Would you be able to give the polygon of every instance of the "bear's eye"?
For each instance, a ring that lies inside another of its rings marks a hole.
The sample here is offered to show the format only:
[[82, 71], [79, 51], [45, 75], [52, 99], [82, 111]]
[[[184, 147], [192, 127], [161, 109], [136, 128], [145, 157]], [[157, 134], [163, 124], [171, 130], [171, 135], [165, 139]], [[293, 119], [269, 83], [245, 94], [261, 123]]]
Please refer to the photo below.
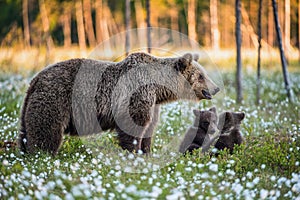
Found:
[[199, 80], [204, 80], [204, 76], [201, 74], [199, 74], [199, 78], [198, 76]]
[[201, 124], [204, 129], [205, 127], [205, 129], [209, 127], [209, 122], [202, 122]]

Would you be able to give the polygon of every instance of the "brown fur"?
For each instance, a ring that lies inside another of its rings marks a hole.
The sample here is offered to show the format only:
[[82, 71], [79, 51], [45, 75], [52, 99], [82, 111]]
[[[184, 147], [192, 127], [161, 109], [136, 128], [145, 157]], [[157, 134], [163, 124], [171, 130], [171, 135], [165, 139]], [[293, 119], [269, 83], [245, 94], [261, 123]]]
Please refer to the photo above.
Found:
[[245, 116], [245, 114], [244, 113], [230, 112], [224, 112], [219, 115], [219, 121], [218, 126], [221, 131], [221, 132], [220, 136], [215, 145], [215, 146], [218, 150], [229, 149], [230, 153], [233, 153], [234, 146], [242, 144], [244, 140], [240, 132], [240, 125]]
[[210, 135], [214, 134], [217, 130], [217, 117], [216, 108], [214, 107], [206, 111], [195, 110], [193, 111], [195, 116], [194, 125], [188, 129], [188, 130], [180, 146], [179, 150], [181, 153], [190, 152], [201, 147], [203, 144], [205, 140], [209, 140]]
[[[152, 134], [159, 117], [159, 104], [167, 103], [181, 99], [197, 100], [208, 99], [220, 90], [209, 78], [202, 67], [196, 62], [191, 54], [186, 54], [182, 57], [172, 58], [159, 58], [143, 53], [133, 53], [120, 62], [108, 62], [86, 59], [73, 59], [51, 65], [36, 75], [31, 82], [25, 98], [21, 114], [21, 125], [18, 143], [21, 151], [32, 153], [38, 150], [46, 151], [55, 155], [61, 145], [64, 132], [68, 132], [72, 135], [82, 135], [100, 132], [104, 130], [116, 130], [121, 148], [131, 151], [142, 150], [146, 153], [150, 152]], [[135, 139], [137, 143], [133, 144]]]

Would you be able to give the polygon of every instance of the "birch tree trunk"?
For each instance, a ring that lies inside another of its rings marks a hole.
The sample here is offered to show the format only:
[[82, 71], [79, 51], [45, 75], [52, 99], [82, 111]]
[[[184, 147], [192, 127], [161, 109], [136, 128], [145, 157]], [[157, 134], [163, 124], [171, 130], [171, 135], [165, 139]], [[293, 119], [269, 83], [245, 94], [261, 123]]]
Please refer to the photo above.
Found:
[[299, 58], [299, 63], [300, 61], [300, 0], [298, 0], [298, 44]]
[[95, 24], [96, 31], [96, 35], [97, 43], [99, 43], [103, 41], [103, 28], [102, 15], [103, 11], [102, 0], [95, 0], [95, 20], [96, 26]]
[[75, 4], [76, 14], [77, 27], [78, 39], [80, 50], [85, 51], [86, 49], [85, 33], [84, 28], [83, 13], [82, 8], [82, 4], [81, 0], [77, 0]]
[[50, 26], [48, 17], [46, 7], [44, 0], [39, 0], [39, 7], [41, 15], [43, 31], [44, 33], [44, 37], [46, 40], [47, 52], [48, 54], [51, 50], [53, 46], [53, 42], [52, 38], [50, 34]]
[[[196, 24], [195, 9], [196, 11], [196, 0], [188, 0], [188, 35], [191, 40], [196, 41], [197, 41]], [[192, 43], [194, 43], [193, 41]]]
[[147, 31], [147, 43], [148, 53], [151, 53], [151, 30], [150, 15], [151, 10], [150, 9], [150, 0], [146, 0], [146, 15]]
[[236, 24], [236, 28], [235, 32], [236, 36], [236, 40], [237, 56], [236, 58], [237, 64], [236, 79], [237, 103], [241, 103], [243, 99], [242, 84], [242, 71], [241, 52], [241, 42], [242, 44], [241, 35], [241, 27], [240, 29], [241, 23], [241, 4], [240, 0], [236, 0], [235, 3], [235, 10]]
[[24, 33], [24, 37], [25, 47], [29, 47], [31, 46], [30, 41], [30, 30], [29, 26], [28, 9], [28, 0], [23, 0], [22, 5], [22, 13], [23, 17]]
[[210, 0], [210, 12], [211, 30], [211, 41], [212, 49], [215, 50], [219, 50], [220, 47], [219, 44], [220, 33], [218, 27], [218, 17], [217, 4], [217, 0]]
[[274, 18], [273, 13], [272, 4], [272, 0], [268, 0], [268, 31], [267, 36], [268, 34], [267, 41], [268, 43], [272, 48], [274, 44], [274, 23], [273, 16]]
[[136, 14], [137, 28], [139, 28], [138, 35], [139, 44], [141, 47], [145, 47], [147, 45], [146, 42], [145, 37], [146, 39], [146, 29], [147, 25], [145, 21], [146, 18], [144, 9], [143, 9], [142, 5], [141, 0], [135, 0], [134, 3]]
[[65, 2], [64, 7], [64, 12], [62, 16], [61, 22], [63, 30], [64, 38], [64, 47], [67, 48], [71, 46], [71, 8]]
[[290, 0], [285, 0], [285, 9], [284, 16], [285, 14], [284, 21], [284, 45], [285, 51], [287, 54], [290, 50], [290, 22], [291, 24], [290, 15]]
[[131, 13], [130, 6], [130, 0], [126, 0], [125, 3], [125, 28], [126, 30], [125, 35], [126, 33], [125, 38], [125, 45], [126, 57], [129, 53], [130, 45], [130, 17]]
[[258, 21], [258, 53], [257, 70], [257, 91], [256, 100], [257, 106], [260, 102], [260, 91], [261, 83], [260, 79], [261, 65], [261, 40], [262, 36], [261, 31], [261, 25], [262, 9], [262, 1], [264, 0], [259, 0], [259, 4]]
[[287, 62], [285, 57], [282, 43], [282, 39], [280, 26], [279, 24], [278, 13], [276, 0], [272, 0], [273, 10], [274, 17], [276, 29], [278, 44], [279, 44], [279, 48], [281, 60], [282, 67], [284, 79], [285, 87], [289, 100], [291, 100], [290, 85], [289, 81], [289, 77], [287, 69]]
[[92, 47], [96, 46], [96, 40], [93, 25], [92, 15], [91, 10], [91, 4], [90, 0], [83, 0], [83, 5], [84, 23], [86, 32], [88, 41], [90, 46]]

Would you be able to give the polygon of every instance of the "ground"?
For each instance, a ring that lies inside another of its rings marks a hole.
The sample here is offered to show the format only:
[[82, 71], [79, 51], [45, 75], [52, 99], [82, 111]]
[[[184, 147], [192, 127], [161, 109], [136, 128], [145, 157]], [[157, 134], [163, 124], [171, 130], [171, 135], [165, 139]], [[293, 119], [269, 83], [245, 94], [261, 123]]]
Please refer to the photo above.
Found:
[[[198, 150], [192, 155], [186, 157], [178, 155], [171, 163], [147, 165], [143, 165], [141, 173], [127, 173], [123, 171], [130, 171], [132, 166], [124, 167], [121, 162], [114, 162], [116, 156], [125, 163], [135, 158], [133, 154], [121, 154], [115, 155], [107, 154], [108, 149], [104, 148], [96, 154], [88, 140], [66, 136], [62, 148], [57, 156], [53, 157], [45, 154], [38, 154], [34, 156], [23, 156], [15, 149], [0, 149], [0, 199], [28, 199], [32, 197], [39, 199], [56, 199], [60, 198], [69, 199], [78, 199], [82, 197], [96, 197], [106, 199], [116, 199], [162, 198], [173, 199], [184, 197], [200, 198], [213, 197], [232, 199], [265, 199], [291, 199], [300, 198], [300, 103], [300, 73], [294, 72], [290, 74], [294, 96], [294, 103], [290, 103], [286, 98], [281, 72], [263, 71], [262, 101], [259, 106], [255, 105], [255, 90], [256, 86], [255, 73], [244, 73], [244, 103], [240, 105], [235, 104], [234, 73], [230, 72], [222, 73], [226, 92], [214, 101], [204, 101], [198, 104], [183, 101], [162, 106], [161, 121], [156, 131], [153, 153], [159, 155], [160, 150], [176, 137], [183, 134], [193, 120], [192, 108], [206, 109], [216, 104], [219, 113], [224, 110], [243, 111], [246, 115], [241, 128], [248, 144], [237, 147], [233, 155], [223, 152], [218, 158], [202, 155]], [[16, 139], [18, 132], [18, 123], [20, 108], [31, 76], [24, 76], [6, 73], [0, 75], [0, 146], [5, 141], [10, 141]], [[114, 136], [108, 133], [101, 138], [102, 144], [109, 144], [114, 147]], [[141, 157], [139, 163], [144, 163]]]

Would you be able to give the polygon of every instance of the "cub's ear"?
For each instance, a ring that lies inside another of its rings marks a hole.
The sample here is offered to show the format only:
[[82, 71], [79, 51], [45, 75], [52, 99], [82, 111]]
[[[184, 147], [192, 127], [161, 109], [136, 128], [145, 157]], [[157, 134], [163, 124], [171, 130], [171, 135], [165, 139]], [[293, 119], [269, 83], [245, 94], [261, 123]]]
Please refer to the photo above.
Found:
[[194, 55], [193, 53], [193, 59], [194, 61], [198, 62], [199, 58], [199, 54], [195, 53]]
[[194, 109], [193, 112], [195, 116], [200, 116], [201, 111], [197, 109]]
[[235, 113], [236, 117], [239, 121], [242, 121], [245, 117], [245, 113], [243, 112], [238, 112], [240, 113]]
[[225, 120], [223, 121], [227, 122], [233, 120], [232, 115], [232, 113], [227, 111], [226, 113], [225, 111]]
[[192, 54], [188, 53], [186, 54], [185, 54], [176, 61], [175, 68], [176, 70], [182, 72], [189, 66], [190, 66], [193, 60], [193, 58]]
[[215, 114], [217, 114], [216, 107], [213, 107], [208, 110], [212, 112]]

